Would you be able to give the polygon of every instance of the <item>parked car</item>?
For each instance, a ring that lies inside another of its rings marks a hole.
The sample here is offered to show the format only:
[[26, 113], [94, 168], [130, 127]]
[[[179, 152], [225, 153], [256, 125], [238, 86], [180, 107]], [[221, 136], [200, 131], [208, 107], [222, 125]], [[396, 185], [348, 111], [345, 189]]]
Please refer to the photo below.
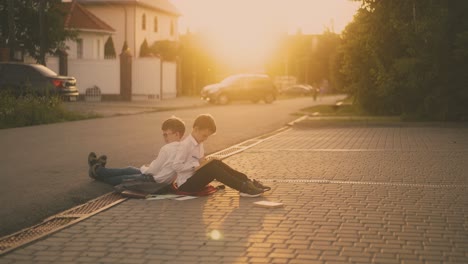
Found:
[[295, 85], [288, 87], [281, 91], [281, 94], [295, 96], [308, 96], [313, 94], [314, 93], [314, 89], [312, 86], [303, 84], [299, 84]]
[[0, 62], [0, 90], [10, 89], [14, 94], [19, 95], [26, 93], [32, 93], [38, 95], [58, 95], [63, 98], [70, 101], [76, 101], [79, 94], [76, 84], [76, 79], [73, 77], [59, 75], [50, 69], [40, 64], [31, 64], [11, 62]]
[[269, 104], [276, 100], [277, 90], [270, 77], [264, 74], [236, 74], [238, 75], [233, 75], [226, 78], [219, 83], [207, 85], [202, 89], [201, 94], [202, 99], [212, 103], [225, 104], [235, 100], [249, 100], [256, 103], [261, 100]]

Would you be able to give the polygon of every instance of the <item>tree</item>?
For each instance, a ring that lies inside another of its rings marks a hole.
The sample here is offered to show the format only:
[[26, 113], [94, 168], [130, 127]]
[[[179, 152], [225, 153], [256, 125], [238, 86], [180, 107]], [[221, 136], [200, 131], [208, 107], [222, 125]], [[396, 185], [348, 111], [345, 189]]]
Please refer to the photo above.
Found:
[[110, 59], [112, 59], [116, 57], [116, 53], [115, 48], [112, 37], [110, 36], [109, 36], [104, 46], [104, 57]]
[[269, 75], [273, 76], [282, 75], [294, 76], [298, 82], [303, 83], [318, 85], [325, 80], [329, 80], [331, 75], [330, 72], [331, 59], [337, 51], [341, 41], [340, 36], [328, 30], [326, 30], [322, 35], [305, 35], [301, 34], [291, 35], [285, 35], [281, 40], [274, 55], [269, 60], [266, 64], [266, 69]]
[[146, 38], [145, 38], [140, 47], [140, 52], [139, 56], [142, 57], [146, 57], [150, 55], [151, 54], [151, 50], [150, 52], [149, 48]]
[[72, 30], [68, 30], [64, 28], [64, 20], [67, 13], [61, 7], [61, 0], [20, 0], [10, 1], [14, 4], [8, 10], [8, 14], [12, 16], [14, 25], [11, 25], [11, 19], [6, 24], [4, 20], [10, 16], [4, 16], [7, 12], [6, 5], [8, 0], [0, 0], [0, 9], [1, 17], [0, 32], [0, 39], [4, 39], [4, 42], [9, 43], [11, 49], [16, 50], [22, 48], [31, 56], [38, 61], [44, 62], [44, 57], [46, 53], [53, 54], [59, 48], [63, 46], [65, 40], [76, 38], [76, 32]]
[[180, 49], [179, 48], [179, 43], [175, 41], [166, 40], [163, 40], [159, 41], [155, 41], [149, 48], [149, 52], [153, 54], [162, 56], [166, 61], [174, 61], [179, 54]]
[[[312, 49], [309, 61], [311, 62], [308, 68], [308, 72], [309, 78], [311, 83], [318, 85], [325, 80], [331, 80], [331, 71], [333, 59], [338, 51], [338, 48], [341, 42], [340, 36], [334, 33], [327, 29], [320, 35], [315, 36], [309, 45]], [[331, 87], [334, 87], [333, 83]]]
[[404, 0], [381, 1], [375, 0], [363, 0], [363, 5], [356, 15], [353, 22], [347, 26], [343, 34], [343, 42], [340, 48], [339, 65], [335, 66], [334, 75], [344, 85], [343, 89], [355, 96], [355, 100], [363, 109], [375, 114], [399, 114], [407, 118], [417, 118], [443, 120], [461, 119], [467, 116], [467, 108], [463, 106], [468, 99], [465, 74], [467, 70], [466, 57], [468, 46], [467, 27], [468, 21], [465, 15], [468, 10], [468, 5], [466, 1], [435, 0], [431, 1], [419, 0], [408, 1]]

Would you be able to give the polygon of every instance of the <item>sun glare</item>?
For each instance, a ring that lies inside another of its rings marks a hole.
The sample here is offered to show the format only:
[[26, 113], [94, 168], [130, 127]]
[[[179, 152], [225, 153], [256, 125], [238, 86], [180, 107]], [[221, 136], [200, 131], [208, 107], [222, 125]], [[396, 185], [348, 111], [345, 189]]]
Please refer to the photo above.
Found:
[[270, 15], [265, 17], [264, 13], [272, 13], [269, 9], [268, 1], [261, 0], [253, 1], [240, 0], [236, 1], [211, 1], [205, 0], [210, 6], [203, 15], [205, 23], [202, 23], [197, 29], [207, 35], [210, 41], [211, 49], [215, 54], [231, 64], [242, 66], [250, 65], [253, 70], [256, 68], [263, 69], [262, 63], [271, 53], [277, 43], [276, 39], [280, 33], [285, 32], [279, 28], [278, 20]]
[[189, 30], [193, 32], [201, 32], [209, 37], [211, 49], [214, 53], [233, 64], [251, 65], [251, 67], [259, 67], [273, 51], [278, 42], [279, 37], [285, 34], [300, 31], [305, 34], [320, 34], [327, 28], [339, 33], [352, 18], [359, 5], [355, 2], [347, 0], [330, 0], [324, 1], [306, 0], [181, 0], [171, 0], [181, 12], [182, 16], [179, 21], [179, 28], [182, 34]]

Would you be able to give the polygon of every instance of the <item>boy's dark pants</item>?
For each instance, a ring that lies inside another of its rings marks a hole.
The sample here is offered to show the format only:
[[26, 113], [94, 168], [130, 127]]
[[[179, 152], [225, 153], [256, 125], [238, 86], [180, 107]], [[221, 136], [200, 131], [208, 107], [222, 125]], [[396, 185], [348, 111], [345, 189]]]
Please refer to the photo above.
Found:
[[183, 184], [179, 188], [180, 191], [189, 192], [197, 192], [202, 190], [211, 182], [216, 179], [218, 181], [236, 190], [240, 191], [246, 182], [249, 181], [248, 177], [244, 174], [233, 169], [226, 164], [219, 160], [213, 160], [197, 171]]

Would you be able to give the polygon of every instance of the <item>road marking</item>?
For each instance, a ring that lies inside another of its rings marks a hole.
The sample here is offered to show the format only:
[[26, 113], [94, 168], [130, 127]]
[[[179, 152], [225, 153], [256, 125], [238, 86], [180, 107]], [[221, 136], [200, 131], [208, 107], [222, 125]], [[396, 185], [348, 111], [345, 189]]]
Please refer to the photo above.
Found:
[[393, 186], [416, 187], [439, 188], [468, 188], [468, 185], [464, 184], [429, 184], [409, 183], [405, 183], [383, 182], [361, 181], [339, 181], [335, 180], [317, 179], [263, 179], [259, 179], [260, 181], [267, 182], [290, 183], [306, 183], [329, 184], [340, 184], [363, 185], [374, 185]]

